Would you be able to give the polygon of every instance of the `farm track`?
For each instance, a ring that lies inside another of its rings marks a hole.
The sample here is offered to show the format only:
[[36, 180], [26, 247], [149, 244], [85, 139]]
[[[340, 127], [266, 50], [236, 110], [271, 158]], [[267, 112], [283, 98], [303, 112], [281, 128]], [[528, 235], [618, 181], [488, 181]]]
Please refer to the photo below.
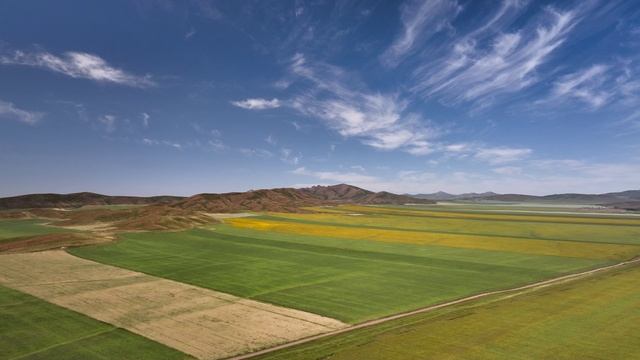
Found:
[[[387, 322], [415, 315], [429, 312], [459, 304], [491, 296], [533, 289], [535, 290], [578, 279], [597, 273], [606, 271], [632, 264], [640, 263], [640, 257], [618, 263], [588, 270], [582, 272], [570, 274], [517, 287], [508, 289], [490, 291], [434, 305], [377, 319], [372, 320], [330, 332], [323, 333], [273, 347], [246, 354], [226, 358], [225, 360], [241, 360], [250, 359], [258, 356], [285, 349], [317, 340], [381, 324]], [[508, 297], [517, 296], [523, 293], [516, 293]]]

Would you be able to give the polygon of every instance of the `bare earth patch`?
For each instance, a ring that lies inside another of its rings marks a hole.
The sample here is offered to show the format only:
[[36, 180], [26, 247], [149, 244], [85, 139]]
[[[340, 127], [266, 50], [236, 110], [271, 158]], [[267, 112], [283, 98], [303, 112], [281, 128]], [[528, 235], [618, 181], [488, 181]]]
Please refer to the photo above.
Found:
[[206, 215], [211, 217], [217, 220], [221, 220], [235, 218], [239, 218], [246, 217], [255, 216], [255, 214], [249, 213], [205, 213]]
[[0, 284], [35, 296], [50, 302], [123, 328], [174, 348], [201, 359], [220, 359], [343, 328], [348, 326], [337, 320], [318, 315], [259, 302], [111, 266], [75, 257], [62, 250], [33, 253], [0, 255]]

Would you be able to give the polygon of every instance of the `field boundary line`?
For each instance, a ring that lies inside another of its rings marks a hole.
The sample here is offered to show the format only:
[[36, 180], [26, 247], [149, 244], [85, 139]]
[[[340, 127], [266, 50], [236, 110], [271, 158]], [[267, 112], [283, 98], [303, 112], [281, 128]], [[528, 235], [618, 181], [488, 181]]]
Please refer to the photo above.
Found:
[[[40, 353], [62, 346], [70, 344], [87, 339], [107, 333], [122, 329], [107, 323], [102, 323], [111, 327], [110, 328], [89, 334], [84, 336], [59, 343], [50, 345], [34, 351], [11, 358], [8, 360], [17, 360], [21, 359]], [[87, 315], [81, 314], [83, 316]], [[100, 321], [95, 319], [93, 320]]]
[[363, 322], [352, 326], [308, 337], [272, 347], [241, 355], [224, 358], [227, 360], [243, 360], [252, 358], [324, 338], [345, 333], [356, 330], [369, 327], [390, 321], [428, 312], [455, 305], [490, 296], [531, 289], [543, 288], [567, 281], [573, 280], [601, 272], [640, 262], [640, 257], [636, 257], [619, 263], [604, 266], [576, 273], [569, 274], [508, 289], [489, 291], [450, 301], [380, 318]]

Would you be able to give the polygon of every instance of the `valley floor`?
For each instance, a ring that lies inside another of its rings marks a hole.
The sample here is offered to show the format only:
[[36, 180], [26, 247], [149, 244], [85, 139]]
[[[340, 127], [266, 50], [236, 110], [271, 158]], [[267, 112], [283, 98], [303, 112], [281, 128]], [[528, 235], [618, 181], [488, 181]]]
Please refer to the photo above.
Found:
[[[205, 215], [197, 217], [200, 228], [178, 231], [120, 232], [116, 241], [46, 252], [0, 255], [0, 283], [124, 329], [151, 339], [199, 358], [212, 359], [241, 354], [362, 323], [479, 294], [513, 288], [626, 261], [640, 255], [640, 219], [633, 217], [555, 213], [485, 212], [463, 207], [361, 206], [314, 207], [310, 213], [263, 213], [256, 216], [218, 216], [219, 223], [202, 224]], [[279, 359], [331, 359], [488, 358], [545, 358], [557, 351], [555, 358], [602, 357], [615, 337], [626, 337], [608, 358], [626, 358], [637, 341], [639, 293], [631, 284], [640, 280], [637, 266], [629, 265], [623, 269], [537, 290], [521, 290], [518, 296], [499, 294], [367, 327], [264, 356]], [[58, 231], [55, 237], [69, 234], [91, 240], [92, 230], [70, 232], [43, 225], [37, 220], [0, 220], [0, 245], [18, 243], [29, 247], [28, 236], [47, 237], [46, 230]], [[583, 345], [581, 338], [598, 337], [593, 346]], [[58, 238], [47, 246], [76, 244]], [[29, 341], [18, 347], [17, 353], [28, 352]], [[616, 331], [596, 336], [615, 325]]]

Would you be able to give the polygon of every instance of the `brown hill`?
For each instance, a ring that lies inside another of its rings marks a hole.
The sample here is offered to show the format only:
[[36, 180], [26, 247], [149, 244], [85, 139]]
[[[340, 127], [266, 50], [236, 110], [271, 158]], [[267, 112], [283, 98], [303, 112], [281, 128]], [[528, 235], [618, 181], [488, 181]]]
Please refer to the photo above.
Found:
[[208, 212], [234, 212], [247, 210], [252, 211], [267, 211], [290, 212], [300, 211], [301, 207], [346, 203], [367, 204], [394, 204], [417, 203], [434, 203], [428, 200], [418, 199], [407, 196], [394, 194], [386, 192], [373, 192], [346, 184], [340, 184], [331, 186], [316, 186], [298, 189], [290, 188], [283, 188], [256, 190], [245, 192], [239, 192], [219, 194], [200, 194], [174, 203], [168, 206], [176, 208]]
[[46, 193], [42, 194], [33, 194], [2, 198], [0, 198], [0, 210], [13, 209], [42, 208], [75, 208], [87, 205], [120, 205], [127, 204], [136, 205], [159, 204], [166, 204], [183, 199], [182, 197], [170, 196], [136, 197], [138, 196], [111, 196], [87, 192], [79, 192], [81, 193], [61, 194]]

